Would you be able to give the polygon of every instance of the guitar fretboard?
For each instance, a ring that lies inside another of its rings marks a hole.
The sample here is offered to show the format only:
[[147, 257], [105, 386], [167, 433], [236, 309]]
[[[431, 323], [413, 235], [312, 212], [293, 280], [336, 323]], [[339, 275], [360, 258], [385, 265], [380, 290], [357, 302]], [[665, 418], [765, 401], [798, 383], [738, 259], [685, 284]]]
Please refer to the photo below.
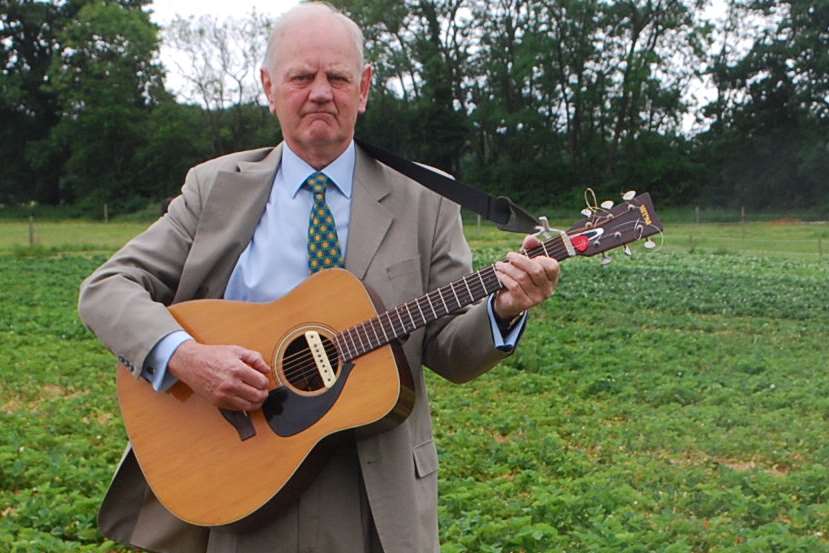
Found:
[[[496, 273], [494, 264], [454, 281], [427, 294], [381, 313], [375, 318], [345, 330], [336, 335], [335, 341], [344, 363], [409, 334], [433, 321], [457, 311], [495, 292], [503, 287]], [[560, 261], [569, 257], [561, 236], [556, 236], [534, 249], [524, 252], [530, 258], [541, 256], [552, 257]]]

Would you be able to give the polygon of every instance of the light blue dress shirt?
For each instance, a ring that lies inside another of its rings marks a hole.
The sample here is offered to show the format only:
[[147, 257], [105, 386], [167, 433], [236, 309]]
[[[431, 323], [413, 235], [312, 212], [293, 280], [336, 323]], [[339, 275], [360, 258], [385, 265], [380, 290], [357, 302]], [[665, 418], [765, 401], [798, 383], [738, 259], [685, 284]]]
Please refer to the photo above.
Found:
[[[250, 242], [241, 255], [230, 277], [224, 295], [225, 299], [264, 303], [273, 301], [285, 295], [309, 276], [307, 252], [307, 232], [310, 212], [313, 205], [313, 195], [301, 185], [316, 170], [295, 154], [287, 144], [283, 144], [282, 157], [266, 207]], [[336, 186], [326, 189], [326, 201], [334, 216], [342, 253], [345, 260], [351, 209], [352, 186], [355, 162], [355, 147], [353, 142], [342, 154], [322, 171]], [[142, 374], [159, 391], [164, 391], [177, 381], [175, 377], [166, 371], [168, 361], [182, 343], [193, 338], [185, 331], [176, 331], [162, 338], [149, 353]], [[489, 297], [488, 308], [495, 347], [509, 352], [514, 348], [526, 322], [526, 313], [505, 337], [500, 332], [492, 308], [493, 298]]]

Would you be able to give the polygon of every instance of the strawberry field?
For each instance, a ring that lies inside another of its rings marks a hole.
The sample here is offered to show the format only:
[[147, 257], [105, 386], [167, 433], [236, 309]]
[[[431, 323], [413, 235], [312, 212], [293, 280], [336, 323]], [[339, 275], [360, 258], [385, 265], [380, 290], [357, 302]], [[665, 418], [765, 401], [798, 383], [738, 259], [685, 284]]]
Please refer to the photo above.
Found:
[[[769, 238], [780, 234], [770, 225], [755, 225], [728, 246], [702, 239], [727, 232], [713, 225], [699, 225], [672, 241], [669, 224], [666, 248], [601, 266], [594, 258], [567, 261], [557, 296], [533, 313], [518, 350], [509, 360], [477, 380], [459, 387], [431, 374], [429, 382], [440, 461], [440, 522], [443, 552], [829, 552], [829, 260], [811, 246], [795, 256]], [[77, 286], [115, 247], [92, 236], [68, 246], [56, 241], [33, 249], [0, 243], [0, 539], [0, 552], [120, 551], [96, 532], [95, 513], [126, 440], [115, 401], [113, 359], [76, 318]], [[477, 264], [490, 263], [512, 245], [514, 238], [485, 229], [469, 229]], [[784, 236], [805, 241], [826, 232], [825, 227], [789, 225]], [[752, 241], [751, 253], [738, 253], [740, 240]]]

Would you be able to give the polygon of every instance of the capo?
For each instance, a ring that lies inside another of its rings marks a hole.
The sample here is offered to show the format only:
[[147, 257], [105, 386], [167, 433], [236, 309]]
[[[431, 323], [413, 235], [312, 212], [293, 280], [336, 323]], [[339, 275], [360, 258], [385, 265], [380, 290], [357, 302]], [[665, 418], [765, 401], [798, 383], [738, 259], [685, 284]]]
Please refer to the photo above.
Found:
[[557, 234], [559, 235], [566, 250], [570, 258], [576, 255], [576, 251], [568, 234], [564, 231], [550, 227], [549, 222], [546, 216], [541, 216], [537, 218], [541, 224], [536, 226], [537, 231], [534, 235], [543, 243], [553, 238]]

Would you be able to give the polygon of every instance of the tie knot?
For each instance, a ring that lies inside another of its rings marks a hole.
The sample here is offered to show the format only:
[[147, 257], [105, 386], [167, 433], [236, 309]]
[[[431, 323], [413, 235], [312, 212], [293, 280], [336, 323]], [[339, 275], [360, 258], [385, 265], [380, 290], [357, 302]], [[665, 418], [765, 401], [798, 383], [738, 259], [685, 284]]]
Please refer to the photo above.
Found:
[[311, 191], [316, 196], [324, 193], [327, 187], [332, 182], [323, 172], [315, 172], [307, 178], [303, 184], [303, 187]]

